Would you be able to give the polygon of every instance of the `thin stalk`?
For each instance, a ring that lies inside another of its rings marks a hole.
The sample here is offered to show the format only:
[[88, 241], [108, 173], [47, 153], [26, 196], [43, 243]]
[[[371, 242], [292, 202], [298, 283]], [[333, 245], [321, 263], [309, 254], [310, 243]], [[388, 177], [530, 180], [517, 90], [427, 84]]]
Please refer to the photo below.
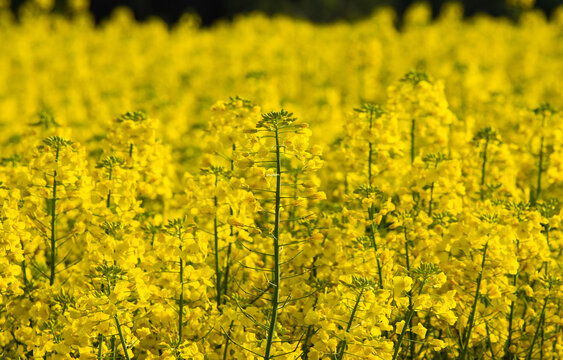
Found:
[[111, 359], [114, 360], [116, 360], [117, 356], [117, 350], [116, 339], [115, 335], [112, 335], [111, 340], [111, 345], [110, 345], [112, 349], [112, 355]]
[[481, 188], [481, 192], [480, 197], [483, 202], [485, 196], [483, 187], [484, 187], [486, 179], [486, 172], [487, 154], [489, 142], [489, 138], [488, 137], [485, 139], [485, 143], [482, 155], [482, 161], [481, 178], [480, 182]]
[[486, 323], [487, 342], [487, 345], [491, 355], [492, 360], [496, 360], [496, 358], [493, 347], [492, 346], [490, 335], [490, 333], [488, 323]]
[[542, 136], [540, 140], [540, 148], [538, 165], [538, 169], [537, 184], [536, 193], [534, 201], [534, 204], [540, 198], [542, 182], [543, 163], [544, 152], [543, 151], [544, 137]]
[[[428, 346], [428, 339], [431, 334], [434, 331], [427, 331], [425, 336], [419, 349], [416, 353], [416, 356], [420, 356], [425, 350]], [[425, 318], [425, 326], [423, 326], [427, 329], [431, 329], [432, 328], [431, 319], [431, 314], [429, 313], [428, 312]], [[441, 333], [441, 329], [437, 337], [434, 337], [440, 339]]]
[[301, 358], [305, 360], [307, 360], [310, 349], [309, 341], [310, 341], [314, 331], [314, 329], [313, 325], [309, 325], [307, 329], [306, 335], [303, 344], [302, 349], [302, 353]]
[[[179, 309], [178, 314], [178, 345], [180, 345], [182, 341], [183, 318], [184, 296], [184, 266], [182, 256], [181, 258], [181, 254], [179, 258], [180, 266], [179, 278], [180, 284]], [[179, 248], [181, 253], [182, 249], [182, 232], [179, 228], [178, 234], [180, 242]]]
[[[229, 278], [230, 268], [230, 257], [232, 250], [232, 244], [233, 243], [229, 242], [227, 250], [225, 269], [223, 284], [223, 294], [228, 295]], [[234, 161], [231, 155], [230, 166], [231, 173], [235, 172], [234, 171]], [[230, 236], [232, 237], [234, 234], [234, 227], [230, 224]], [[236, 150], [236, 146], [233, 142], [232, 147], [233, 154]], [[229, 209], [231, 217], [234, 213], [232, 207]], [[226, 295], [222, 301], [226, 304], [227, 299]], [[228, 345], [228, 338], [227, 343]]]
[[[368, 164], [368, 185], [371, 186], [372, 184], [372, 154], [373, 150], [372, 149], [373, 145], [371, 141], [369, 141], [369, 145]], [[371, 130], [373, 126], [373, 117], [374, 113], [373, 110], [370, 110], [369, 123], [369, 129]]]
[[[428, 211], [428, 216], [431, 217], [432, 215], [433, 197], [435, 182], [432, 182], [431, 184], [430, 191], [430, 195]], [[439, 163], [439, 159], [437, 157], [434, 164], [434, 169], [437, 169], [438, 163]]]
[[[545, 319], [545, 314], [546, 306], [549, 298], [549, 294], [544, 298], [544, 302], [539, 320], [534, 335], [527, 358], [527, 360], [530, 360], [532, 356], [534, 346], [538, 336], [541, 330], [540, 355], [540, 359], [544, 358], [543, 357], [543, 352], [544, 332], [543, 334]], [[545, 275], [547, 278], [548, 270], [548, 266], [545, 262]], [[551, 284], [548, 289], [551, 290]]]
[[411, 165], [414, 161], [415, 155], [415, 120], [413, 117], [411, 124]]
[[[291, 199], [296, 200], [298, 196], [297, 189], [299, 176], [299, 172], [297, 170], [295, 173], [294, 180], [292, 185], [293, 189], [293, 194]], [[293, 205], [290, 207], [289, 219], [295, 219], [296, 210], [297, 206]], [[295, 221], [289, 221], [288, 225], [290, 233], [292, 231], [293, 231], [295, 225]]]
[[[108, 189], [108, 193], [106, 201], [106, 207], [109, 208], [110, 208], [111, 202], [111, 188], [109, 191]], [[108, 176], [110, 181], [112, 180], [112, 171], [113, 169], [111, 164], [109, 168], [109, 172]]]
[[[544, 348], [545, 334], [545, 326], [542, 326], [541, 328], [540, 341], [540, 359], [538, 360], [543, 360], [544, 355], [544, 351], [543, 346]], [[545, 322], [545, 317], [543, 320], [544, 324]]]
[[[508, 335], [505, 352], [505, 357], [508, 357], [508, 359], [512, 358], [512, 356], [507, 354], [511, 354], [510, 353], [509, 349], [512, 344], [513, 325], [513, 321], [515, 308], [515, 301], [511, 301], [511, 304], [509, 318], [508, 331]], [[513, 286], [516, 286], [517, 280], [517, 276], [519, 275], [515, 274], [513, 280]]]
[[[227, 296], [228, 292], [228, 288], [229, 282], [228, 283], [229, 278], [230, 264], [230, 257], [232, 250], [232, 245], [230, 242], [228, 245], [226, 257], [225, 274], [223, 280], [223, 294]], [[227, 298], [226, 296], [223, 299], [223, 303], [226, 304]], [[231, 236], [233, 235], [231, 232]]]
[[[312, 345], [309, 343], [315, 331], [314, 326], [312, 325], [308, 325], [306, 335], [302, 347], [302, 353], [301, 357], [303, 360], [307, 360], [310, 349]], [[310, 280], [314, 281], [317, 277], [316, 271], [312, 271], [310, 275]], [[315, 269], [315, 264], [319, 256], [317, 255], [313, 257], [312, 268]], [[312, 308], [314, 310], [316, 309], [318, 301], [318, 297], [315, 298]]]
[[[555, 353], [556, 353], [558, 338], [560, 337], [554, 337], [552, 345], [552, 352]], [[558, 323], [555, 325], [555, 329], [554, 333], [557, 334], [558, 334], [561, 329], [561, 327], [560, 323]], [[559, 314], [561, 313], [561, 299], [558, 299], [558, 308], [556, 313]]]
[[[378, 271], [379, 280], [379, 288], [383, 288], [382, 270], [379, 258], [377, 254], [377, 246], [375, 236], [375, 227], [373, 223], [374, 219], [374, 208], [372, 204], [368, 210], [368, 214], [370, 222], [370, 239], [373, 248], [376, 254], [376, 259]], [[371, 141], [369, 141], [368, 167], [368, 184], [371, 189], [372, 182], [372, 164], [373, 160], [372, 157], [373, 149], [372, 151], [373, 145]], [[373, 121], [374, 111], [370, 109], [369, 118], [369, 127], [371, 131], [373, 125]]]
[[116, 324], [122, 347], [124, 351], [125, 357], [128, 360], [130, 360], [130, 358], [128, 354], [127, 347], [126, 345], [124, 336], [122, 331], [121, 326], [118, 319], [117, 314], [113, 316], [114, 317]]
[[[414, 315], [415, 311], [412, 307], [407, 314], [405, 324], [402, 330], [396, 345], [393, 356], [392, 360], [396, 360], [398, 356], [404, 337], [408, 328], [408, 324], [410, 324]], [[425, 284], [426, 280], [427, 279], [424, 279], [421, 284], [421, 288], [419, 290], [418, 295], [420, 295], [421, 294]]]
[[22, 255], [24, 256], [24, 260], [22, 260], [21, 265], [23, 279], [25, 292], [27, 293], [29, 291], [28, 295], [31, 301], [33, 302], [33, 297], [31, 293], [31, 288], [30, 283], [27, 277], [27, 267], [25, 259], [25, 255], [24, 244], [22, 240], [20, 238], [20, 243], [22, 251]]
[[534, 346], [540, 332], [540, 329], [543, 328], [543, 324], [545, 320], [545, 316], [546, 304], [547, 306], [549, 296], [545, 296], [544, 302], [541, 313], [540, 318], [537, 325], [528, 354], [527, 355], [526, 360], [530, 360], [532, 357]]
[[[226, 340], [225, 349], [223, 355], [223, 360], [227, 359], [228, 350], [228, 346], [230, 341], [230, 336], [234, 322], [235, 321], [231, 321], [231, 324], [230, 324], [228, 333], [226, 333]], [[244, 306], [243, 305], [242, 309], [245, 309], [257, 301], [268, 291], [270, 287], [266, 288], [268, 289], [263, 290], [260, 294], [256, 296], [252, 299]]]
[[369, 218], [370, 222], [370, 238], [371, 244], [375, 252], [379, 279], [378, 280], [379, 288], [381, 289], [383, 288], [382, 271], [382, 267], [380, 261], [379, 256], [377, 253], [378, 250], [376, 241], [375, 236], [375, 231], [376, 231], [373, 221], [374, 223], [373, 207], [370, 209], [368, 209]]
[[369, 142], [369, 149], [368, 168], [368, 183], [370, 187], [372, 184], [372, 151], [373, 153], [372, 146], [373, 146], [372, 142]]
[[486, 175], [487, 152], [488, 151], [489, 139], [490, 138], [486, 138], [482, 157], [483, 161], [482, 160], [482, 165], [481, 180], [480, 182], [481, 186], [485, 185]]
[[225, 344], [224, 349], [223, 356], [223, 360], [227, 360], [228, 351], [229, 343], [229, 337], [233, 327], [234, 321], [231, 321], [231, 323], [229, 327], [229, 331], [228, 332], [229, 336], [226, 336]]
[[[523, 320], [521, 333], [525, 333], [528, 325], [525, 318], [521, 319]], [[528, 303], [526, 300], [524, 303], [523, 311], [522, 309], [522, 314], [526, 314], [527, 312], [528, 307]]]
[[[407, 272], [410, 276], [410, 262], [409, 249], [408, 232], [406, 227], [404, 227], [405, 246], [406, 262], [406, 266]], [[409, 334], [410, 345], [409, 343], [410, 353], [410, 360], [413, 360], [415, 356], [415, 340], [414, 335], [411, 331]], [[412, 291], [408, 291], [408, 301], [409, 299], [408, 310], [409, 312], [413, 311], [412, 295]], [[404, 327], [412, 328], [412, 316], [407, 324], [406, 322]]]
[[99, 343], [98, 348], [98, 357], [97, 355], [98, 360], [102, 360], [103, 358], [103, 336], [104, 335], [100, 334], [98, 336]]
[[[50, 277], [49, 282], [51, 286], [53, 285], [55, 280], [56, 254], [56, 211], [57, 189], [57, 172], [58, 171], [54, 170], [53, 179], [53, 191], [51, 211], [51, 217], [50, 221], [51, 229], [50, 243], [51, 247], [50, 258]], [[56, 150], [55, 162], [58, 163], [60, 150], [60, 146], [58, 144]]]
[[434, 186], [434, 184], [436, 183], [432, 182], [430, 188], [430, 196], [428, 210], [428, 216], [431, 217], [432, 215], [433, 196]]
[[476, 311], [480, 288], [482, 280], [483, 272], [485, 265], [486, 256], [488, 245], [488, 243], [486, 243], [483, 250], [483, 255], [481, 264], [481, 268], [477, 280], [477, 285], [473, 303], [470, 315], [468, 320], [467, 331], [465, 335], [465, 338], [462, 345], [462, 349], [460, 355], [459, 360], [465, 360], [466, 355], [468, 350], [471, 333], [475, 318]]
[[[218, 200], [216, 194], [214, 197], [215, 214], [214, 217], [214, 254], [215, 262], [216, 284], [216, 300], [218, 310], [221, 303], [221, 274], [219, 266], [219, 249], [218, 226], [217, 212]], [[218, 176], [219, 175], [215, 174], [215, 188], [217, 188], [218, 180]]]
[[281, 187], [281, 158], [280, 149], [278, 127], [275, 128], [276, 156], [276, 169], [277, 173], [276, 182], [275, 205], [275, 213], [274, 228], [272, 236], [273, 240], [274, 260], [274, 267], [273, 271], [274, 275], [272, 281], [273, 292], [272, 297], [272, 307], [265, 352], [264, 359], [269, 360], [271, 357], [271, 351], [278, 313], [280, 281], [280, 252], [279, 239], [280, 217]]
[[[360, 293], [359, 293], [357, 298], [349, 320], [347, 325], [346, 332], [347, 333], [349, 332], [359, 305], [362, 296], [365, 288], [361, 288]], [[338, 360], [342, 360], [344, 356], [345, 348], [346, 350], [347, 341], [344, 339], [339, 342], [339, 343], [337, 347], [337, 355], [336, 359]]]

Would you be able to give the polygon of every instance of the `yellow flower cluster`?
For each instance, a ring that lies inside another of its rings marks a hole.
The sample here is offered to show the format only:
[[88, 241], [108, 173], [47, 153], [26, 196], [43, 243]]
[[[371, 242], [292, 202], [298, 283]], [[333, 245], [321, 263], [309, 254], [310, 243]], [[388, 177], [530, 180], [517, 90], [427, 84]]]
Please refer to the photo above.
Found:
[[288, 359], [460, 359], [563, 359], [563, 209], [563, 85], [557, 75], [563, 73], [563, 8], [550, 19], [527, 9], [529, 1], [512, 2], [522, 12], [518, 23], [481, 16], [463, 21], [459, 4], [448, 4], [434, 22], [427, 6], [418, 4], [408, 10], [401, 30], [394, 27], [394, 12], [386, 8], [355, 24], [339, 23], [321, 26], [294, 19], [251, 14], [201, 30], [194, 16], [186, 16], [171, 29], [157, 19], [137, 24], [128, 10], [121, 9], [102, 25], [95, 25], [84, 1], [74, 1], [66, 17], [51, 13], [54, 1], [34, 0], [23, 6], [17, 20], [0, 5], [0, 241], [0, 359], [161, 359], [165, 360]]

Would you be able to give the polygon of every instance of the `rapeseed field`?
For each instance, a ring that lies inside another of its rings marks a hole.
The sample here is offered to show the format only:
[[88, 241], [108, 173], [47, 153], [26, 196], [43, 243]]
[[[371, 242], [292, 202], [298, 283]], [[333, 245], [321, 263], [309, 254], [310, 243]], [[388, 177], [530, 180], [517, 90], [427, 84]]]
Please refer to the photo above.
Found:
[[563, 134], [563, 7], [548, 18], [535, 10], [523, 11], [517, 21], [481, 16], [464, 19], [460, 5], [447, 4], [433, 21], [428, 5], [412, 5], [398, 29], [393, 10], [381, 8], [362, 21], [318, 25], [290, 17], [249, 14], [202, 29], [195, 15], [186, 15], [173, 27], [157, 19], [137, 23], [128, 9], [120, 9], [101, 25], [95, 25], [85, 1], [75, 0], [66, 16], [51, 13], [52, 0], [28, 1], [16, 21], [3, 0], [0, 5], [0, 359], [176, 360], [266, 359], [554, 360], [563, 358], [562, 260]]

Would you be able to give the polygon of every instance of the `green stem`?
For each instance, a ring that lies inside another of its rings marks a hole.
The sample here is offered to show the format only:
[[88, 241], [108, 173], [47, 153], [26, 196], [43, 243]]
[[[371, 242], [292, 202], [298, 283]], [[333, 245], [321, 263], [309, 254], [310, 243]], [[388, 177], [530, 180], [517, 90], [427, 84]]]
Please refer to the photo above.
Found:
[[465, 360], [466, 355], [468, 350], [472, 329], [474, 323], [476, 310], [478, 301], [480, 288], [482, 280], [483, 272], [485, 265], [486, 256], [488, 245], [488, 243], [484, 245], [483, 254], [481, 265], [481, 268], [477, 280], [477, 285], [473, 303], [470, 315], [468, 320], [467, 329], [464, 341], [462, 345], [462, 349], [460, 355], [459, 360]]
[[[382, 270], [379, 257], [377, 253], [377, 246], [375, 236], [375, 227], [373, 223], [374, 219], [374, 208], [372, 204], [368, 210], [368, 214], [370, 222], [370, 239], [374, 250], [376, 254], [376, 259], [378, 271], [379, 281], [379, 287], [382, 288], [383, 286], [382, 274]], [[373, 145], [371, 141], [369, 141], [368, 167], [368, 187], [371, 188], [372, 184], [372, 149]], [[373, 125], [373, 121], [374, 111], [370, 109], [369, 122], [369, 127], [371, 131]], [[367, 195], [369, 196], [369, 192]]]
[[490, 139], [486, 138], [483, 152], [482, 159], [483, 159], [482, 163], [482, 167], [481, 180], [480, 182], [481, 186], [485, 185], [486, 175], [486, 171], [487, 155], [489, 140]]
[[[346, 332], [348, 334], [352, 324], [359, 305], [362, 296], [365, 288], [361, 288], [360, 292], [357, 297], [355, 303], [354, 307], [347, 325]], [[339, 343], [337, 347], [337, 360], [342, 360], [344, 356], [345, 348], [346, 350], [347, 341], [344, 339], [339, 342]]]
[[540, 318], [537, 325], [528, 354], [526, 358], [528, 360], [530, 360], [532, 357], [534, 346], [540, 332], [540, 329], [543, 328], [543, 324], [545, 320], [545, 312], [548, 301], [549, 296], [545, 296], [544, 302], [541, 313]]
[[272, 236], [273, 240], [274, 259], [274, 263], [272, 287], [273, 287], [271, 316], [267, 335], [267, 339], [264, 359], [269, 360], [271, 357], [271, 352], [278, 314], [278, 308], [280, 284], [280, 253], [279, 238], [280, 216], [281, 188], [281, 159], [278, 128], [275, 128], [276, 154], [276, 170], [277, 174], [276, 179], [275, 208], [275, 213], [274, 228]]
[[430, 195], [428, 211], [428, 216], [431, 217], [432, 215], [433, 196], [434, 186], [434, 184], [436, 183], [432, 182], [430, 188]]
[[[409, 249], [408, 232], [406, 227], [404, 227], [405, 247], [406, 260], [406, 264], [407, 274], [411, 275], [410, 274], [410, 260]], [[414, 349], [415, 344], [414, 339], [415, 341], [414, 335], [411, 331], [409, 334], [410, 344], [409, 343], [410, 352], [410, 360], [414, 360], [415, 347]], [[409, 312], [413, 311], [412, 295], [412, 291], [407, 292], [409, 302], [408, 307]], [[412, 328], [412, 316], [407, 324], [406, 322], [404, 327]]]
[[[313, 325], [308, 325], [306, 335], [302, 347], [302, 353], [301, 358], [304, 360], [308, 360], [308, 355], [312, 344], [310, 344], [312, 335], [314, 335], [315, 329]], [[318, 277], [315, 271], [312, 271], [310, 275], [310, 280], [313, 281]], [[316, 310], [319, 298], [316, 296], [312, 308], [314, 310]], [[312, 268], [314, 268], [319, 255], [313, 256]]]
[[415, 120], [413, 117], [411, 124], [411, 165], [414, 161], [415, 157]]
[[489, 138], [488, 137], [485, 139], [485, 143], [482, 155], [482, 165], [481, 178], [480, 182], [481, 188], [480, 197], [482, 202], [485, 198], [484, 187], [486, 179], [486, 172], [487, 154], [488, 150]]
[[372, 152], [373, 152], [372, 148], [372, 144], [373, 143], [369, 142], [369, 149], [368, 168], [368, 184], [371, 188], [372, 182]]
[[25, 259], [25, 255], [24, 244], [22, 240], [20, 238], [20, 244], [22, 251], [22, 255], [24, 256], [24, 260], [22, 260], [21, 266], [24, 285], [24, 292], [26, 292], [29, 297], [29, 298], [33, 303], [33, 298], [31, 290], [32, 290], [30, 285], [31, 285], [27, 277], [27, 267]]
[[313, 325], [309, 325], [307, 328], [305, 339], [303, 343], [302, 350], [302, 356], [301, 356], [303, 360], [307, 360], [311, 345], [309, 345], [309, 343], [313, 334], [314, 329]]
[[[228, 279], [229, 281], [230, 263], [230, 257], [232, 250], [232, 245], [233, 244], [229, 243], [227, 248], [226, 261], [225, 270], [225, 274], [223, 278], [223, 294], [227, 296], [228, 292], [228, 288], [229, 284]], [[227, 298], [226, 296], [223, 299], [223, 303], [226, 304]]]
[[[515, 301], [511, 301], [510, 313], [509, 316], [508, 333], [507, 344], [506, 342], [505, 353], [510, 354], [510, 350], [509, 350], [512, 344], [513, 325], [513, 321], [515, 308]], [[517, 279], [517, 274], [515, 274], [513, 280], [513, 286], [516, 287]], [[512, 358], [513, 357], [509, 355], [508, 358]]]
[[[288, 222], [290, 232], [294, 230], [294, 227], [296, 222], [294, 221], [297, 207], [298, 206], [292, 205], [290, 209], [289, 218], [291, 221]], [[297, 191], [298, 185], [299, 173], [300, 172], [296, 171], [294, 177], [293, 186], [293, 193], [292, 197], [295, 201], [298, 197], [298, 195]]]
[[[109, 208], [110, 208], [111, 202], [111, 188], [108, 192], [108, 193], [106, 201], [106, 207]], [[111, 182], [112, 178], [112, 169], [113, 169], [111, 165], [110, 164], [109, 171], [109, 179]]]
[[[229, 278], [230, 268], [230, 258], [232, 250], [232, 244], [233, 243], [229, 242], [227, 250], [226, 258], [225, 271], [223, 282], [223, 294], [228, 295]], [[234, 162], [231, 155], [230, 165], [231, 173], [235, 172], [234, 171]], [[230, 237], [234, 236], [234, 227], [230, 224]], [[232, 147], [233, 154], [236, 150], [236, 146], [233, 142]], [[232, 207], [229, 209], [231, 217], [234, 213]], [[228, 298], [225, 296], [222, 303], [226, 304]], [[227, 343], [228, 345], [228, 338]]]
[[[406, 318], [405, 323], [398, 340], [394, 352], [392, 360], [396, 360], [398, 356], [402, 343], [403, 340], [407, 330], [409, 328], [408, 326], [411, 322], [415, 312], [414, 308], [411, 308], [408, 312]], [[421, 284], [421, 288], [419, 290], [418, 295], [420, 295], [421, 294], [425, 284], [426, 280], [427, 279], [424, 279]]]
[[406, 265], [407, 273], [410, 273], [410, 263], [408, 239], [408, 232], [406, 227], [403, 228], [404, 233], [405, 243], [406, 262]]
[[[373, 150], [372, 149], [373, 145], [371, 141], [369, 141], [369, 145], [368, 164], [368, 184], [371, 188], [372, 182], [372, 154]], [[373, 119], [374, 111], [370, 109], [369, 124], [369, 129], [371, 130], [373, 126]]]
[[117, 348], [115, 335], [112, 335], [111, 340], [111, 345], [110, 345], [112, 349], [112, 355], [111, 359], [114, 360], [116, 360], [117, 356]]
[[[183, 319], [184, 295], [184, 265], [183, 260], [181, 254], [179, 258], [180, 266], [179, 278], [180, 284], [179, 309], [178, 314], [178, 344], [179, 346], [182, 342]], [[182, 250], [182, 233], [181, 228], [178, 233], [179, 238], [180, 242], [180, 247], [179, 245], [180, 253]]]
[[130, 358], [128, 354], [127, 348], [124, 336], [122, 331], [121, 326], [118, 319], [117, 314], [113, 316], [114, 317], [116, 324], [122, 347], [124, 351], [125, 357], [128, 360], [130, 360]]
[[378, 274], [379, 288], [382, 289], [383, 287], [382, 271], [382, 267], [380, 261], [379, 256], [377, 253], [378, 250], [376, 241], [375, 236], [375, 231], [376, 231], [374, 223], [374, 216], [373, 212], [374, 210], [372, 206], [368, 211], [370, 223], [370, 238], [371, 244], [375, 252]]
[[[221, 303], [221, 274], [219, 266], [219, 249], [218, 226], [217, 211], [218, 201], [217, 196], [214, 196], [215, 215], [214, 218], [214, 256], [215, 262], [216, 284], [216, 300], [218, 310]], [[215, 174], [215, 188], [217, 188], [218, 180], [218, 176], [219, 175]]]
[[[557, 344], [559, 337], [555, 336], [557, 337], [554, 337], [552, 345], [552, 352], [556, 354]], [[558, 334], [561, 329], [561, 327], [560, 322], [558, 323], [556, 323], [555, 328], [554, 334]], [[561, 312], [561, 299], [558, 299], [557, 314], [560, 314]]]
[[543, 159], [544, 155], [543, 150], [544, 138], [542, 135], [540, 142], [540, 148], [538, 166], [537, 186], [535, 200], [534, 198], [534, 203], [538, 200], [539, 200], [541, 192], [541, 186], [543, 167]]
[[228, 351], [230, 336], [234, 322], [235, 321], [231, 321], [231, 323], [229, 327], [228, 336], [226, 336], [224, 349], [223, 356], [223, 360], [227, 360]]
[[[430, 191], [430, 195], [428, 213], [429, 217], [433, 216], [432, 215], [433, 198], [433, 194], [435, 185], [435, 181], [431, 183]], [[437, 157], [436, 160], [434, 164], [434, 169], [437, 169], [439, 163], [439, 159]]]
[[103, 336], [104, 335], [100, 334], [98, 336], [99, 345], [98, 346], [98, 360], [102, 360], [103, 358]]
[[542, 326], [541, 328], [540, 341], [540, 359], [538, 360], [543, 360], [544, 355], [544, 351], [543, 346], [544, 348], [545, 335], [544, 330], [545, 332], [545, 324], [545, 319], [544, 317], [543, 322], [544, 323]]
[[493, 360], [496, 360], [496, 358], [493, 347], [492, 346], [490, 334], [488, 323], [486, 323], [487, 342], [487, 345], [489, 349], [491, 355], [491, 359]]
[[[51, 246], [50, 261], [50, 277], [49, 282], [51, 286], [54, 284], [55, 278], [56, 256], [56, 211], [57, 189], [57, 172], [55, 169], [53, 177], [53, 191], [51, 213], [51, 233], [50, 242]], [[58, 163], [60, 150], [60, 146], [57, 146], [56, 151], [55, 162]]]
[[[525, 333], [528, 325], [525, 318], [523, 318], [521, 333]], [[526, 301], [525, 300], [523, 309], [521, 313], [526, 315], [528, 307], [528, 302]]]
[[[230, 336], [231, 334], [234, 321], [231, 321], [229, 328], [228, 335], [227, 333], [226, 338], [225, 349], [223, 355], [223, 360], [227, 359], [228, 350], [228, 346], [230, 341]], [[270, 289], [271, 285], [269, 287], [264, 290], [262, 290], [260, 294], [256, 296], [247, 303], [246, 305], [242, 306], [242, 309], [245, 309], [257, 301]]]

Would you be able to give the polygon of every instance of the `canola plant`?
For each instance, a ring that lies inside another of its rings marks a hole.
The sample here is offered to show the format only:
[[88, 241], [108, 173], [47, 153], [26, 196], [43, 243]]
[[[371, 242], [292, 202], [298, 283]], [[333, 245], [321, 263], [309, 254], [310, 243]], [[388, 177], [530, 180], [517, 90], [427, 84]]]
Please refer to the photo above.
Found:
[[434, 21], [427, 5], [411, 6], [400, 29], [394, 27], [394, 11], [383, 8], [361, 22], [315, 25], [303, 20], [251, 14], [201, 29], [195, 16], [187, 15], [172, 28], [157, 19], [137, 23], [128, 10], [120, 9], [107, 22], [95, 26], [84, 1], [75, 0], [65, 17], [50, 12], [52, 0], [27, 2], [16, 21], [4, 1], [0, 3], [0, 359], [179, 359], [192, 360], [261, 359], [507, 360], [563, 358], [562, 260], [563, 132], [563, 8], [547, 19], [541, 12], [523, 11], [518, 21], [480, 16], [463, 20], [461, 6], [449, 3]]

